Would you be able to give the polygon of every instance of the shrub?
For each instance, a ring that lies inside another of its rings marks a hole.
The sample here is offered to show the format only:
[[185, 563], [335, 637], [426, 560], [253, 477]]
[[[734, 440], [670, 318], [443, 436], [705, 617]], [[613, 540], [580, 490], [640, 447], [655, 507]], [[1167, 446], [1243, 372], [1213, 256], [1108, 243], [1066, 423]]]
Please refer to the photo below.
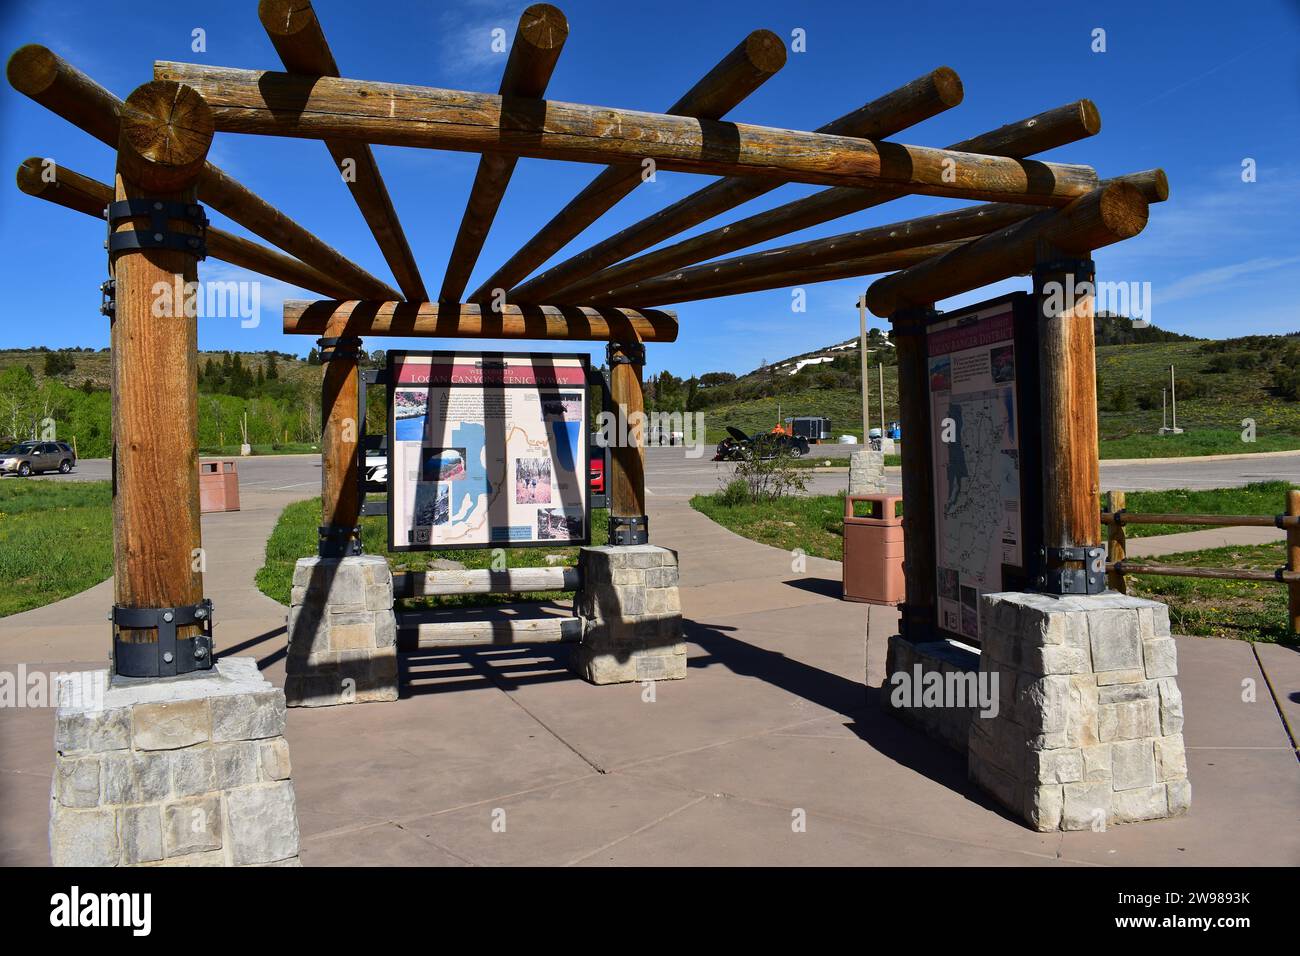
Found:
[[735, 506], [749, 502], [749, 484], [742, 478], [733, 478], [715, 496], [717, 503], [726, 506]]

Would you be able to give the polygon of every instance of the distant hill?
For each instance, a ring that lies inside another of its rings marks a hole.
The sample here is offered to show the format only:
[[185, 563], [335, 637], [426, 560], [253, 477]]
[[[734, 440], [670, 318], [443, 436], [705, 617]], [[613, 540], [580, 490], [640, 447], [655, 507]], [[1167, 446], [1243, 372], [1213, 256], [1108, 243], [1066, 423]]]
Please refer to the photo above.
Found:
[[[1101, 316], [1096, 319], [1099, 417], [1102, 440], [1116, 441], [1135, 435], [1153, 434], [1161, 425], [1161, 389], [1167, 385], [1169, 364], [1176, 366], [1179, 424], [1185, 428], [1240, 430], [1244, 419], [1253, 419], [1259, 431], [1295, 437], [1295, 447], [1300, 447], [1300, 333], [1204, 341], [1155, 327], [1137, 328], [1125, 317]], [[798, 415], [819, 415], [831, 418], [833, 433], [862, 436], [860, 362], [855, 339], [767, 363], [732, 381], [697, 390], [696, 408], [705, 412], [710, 439], [717, 440], [729, 424], [748, 432], [769, 430], [781, 419]], [[879, 423], [877, 364], [884, 365], [884, 420], [898, 420], [896, 365], [892, 348], [882, 334], [872, 340], [870, 404], [872, 428]], [[821, 357], [830, 361], [807, 363]]]

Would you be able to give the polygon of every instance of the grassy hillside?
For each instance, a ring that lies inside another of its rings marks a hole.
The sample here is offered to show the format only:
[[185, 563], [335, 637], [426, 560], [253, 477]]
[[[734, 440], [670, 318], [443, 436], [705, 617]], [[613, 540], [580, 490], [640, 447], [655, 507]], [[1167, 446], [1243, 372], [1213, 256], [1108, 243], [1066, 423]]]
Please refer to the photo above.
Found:
[[[1256, 337], [1246, 339], [1166, 341], [1098, 346], [1097, 353], [1099, 421], [1103, 457], [1173, 456], [1264, 451], [1300, 448], [1300, 401], [1278, 381], [1300, 356], [1300, 337]], [[770, 429], [781, 418], [797, 415], [821, 415], [831, 418], [833, 433], [861, 436], [861, 388], [856, 355], [851, 354], [826, 365], [806, 367], [793, 377], [769, 366], [725, 384], [700, 390], [710, 440], [718, 440], [728, 424], [750, 432]], [[1174, 364], [1178, 393], [1178, 423], [1186, 432], [1180, 436], [1157, 436], [1161, 423], [1161, 389], [1168, 384], [1168, 365]], [[885, 421], [898, 420], [896, 365], [884, 365]], [[870, 401], [872, 426], [879, 422], [877, 368], [871, 368]], [[1242, 441], [1244, 419], [1255, 421], [1255, 443]]]

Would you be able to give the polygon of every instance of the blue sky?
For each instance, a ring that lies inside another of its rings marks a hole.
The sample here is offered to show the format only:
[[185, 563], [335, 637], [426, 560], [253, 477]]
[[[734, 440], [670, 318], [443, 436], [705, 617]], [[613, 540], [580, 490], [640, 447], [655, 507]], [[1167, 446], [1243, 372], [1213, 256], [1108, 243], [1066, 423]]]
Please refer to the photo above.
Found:
[[[647, 5], [568, 0], [570, 35], [547, 94], [555, 99], [650, 110], [664, 110], [750, 31], [765, 26], [788, 40], [796, 27], [805, 31], [807, 48], [727, 118], [779, 127], [812, 129], [941, 64], [955, 68], [966, 86], [963, 104], [895, 137], [903, 142], [938, 146], [1084, 96], [1096, 101], [1104, 123], [1100, 135], [1043, 156], [1093, 165], [1104, 177], [1161, 165], [1171, 181], [1171, 201], [1155, 207], [1143, 235], [1096, 254], [1100, 279], [1152, 283], [1154, 322], [1161, 327], [1208, 337], [1300, 330], [1300, 247], [1294, 226], [1300, 206], [1300, 2], [1263, 0], [1247, 4], [975, 2], [663, 2]], [[104, 181], [112, 177], [113, 152], [5, 85], [0, 88], [0, 226], [8, 307], [0, 331], [0, 347], [107, 345], [109, 328], [96, 309], [105, 268], [102, 223], [20, 194], [9, 177], [26, 156], [43, 156]], [[256, 1], [141, 0], [49, 3], [0, 0], [0, 45], [7, 54], [26, 41], [46, 44], [122, 98], [150, 77], [154, 58], [258, 69], [276, 69], [280, 64], [256, 17]], [[524, 3], [410, 1], [386, 4], [393, 24], [353, 0], [317, 0], [315, 5], [345, 76], [495, 92], [505, 57], [490, 50], [492, 28], [512, 33]], [[682, 333], [676, 345], [650, 346], [648, 367], [688, 374], [714, 370], [747, 371], [759, 363], [855, 336], [858, 322], [854, 301], [869, 279], [809, 285], [806, 313], [794, 314], [788, 289], [678, 305]], [[321, 143], [218, 133], [210, 159], [379, 277], [392, 281], [385, 263]], [[439, 285], [478, 159], [471, 154], [377, 147], [377, 156], [428, 287]], [[596, 173], [590, 165], [522, 159], [469, 285], [473, 289]], [[201, 348], [306, 352], [311, 340], [280, 333], [279, 303], [285, 298], [316, 297], [267, 280], [260, 326], [244, 329], [236, 318], [200, 322]], [[660, 172], [571, 244], [552, 264], [707, 183], [709, 177]], [[777, 245], [954, 208], [953, 200], [911, 197], [766, 244]], [[806, 194], [816, 188], [789, 184], [693, 231], [700, 231]], [[1021, 278], [943, 303], [952, 306], [1028, 286]], [[370, 347], [448, 347], [447, 341], [371, 339]], [[240, 278], [235, 268], [209, 260], [200, 267], [203, 278]], [[190, 50], [194, 27], [206, 30], [207, 53]], [[1257, 181], [1241, 182], [1245, 158], [1256, 161]], [[1096, 28], [1106, 30], [1106, 52], [1091, 51]], [[238, 233], [242, 229], [212, 213], [215, 223]]]

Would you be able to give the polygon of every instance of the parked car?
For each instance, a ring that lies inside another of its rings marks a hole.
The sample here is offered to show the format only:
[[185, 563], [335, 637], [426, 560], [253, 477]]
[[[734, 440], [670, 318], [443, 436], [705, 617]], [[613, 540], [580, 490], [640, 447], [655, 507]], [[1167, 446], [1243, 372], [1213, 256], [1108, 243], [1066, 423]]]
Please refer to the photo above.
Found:
[[589, 458], [590, 480], [590, 492], [594, 495], [604, 495], [606, 490], [605, 479], [605, 449], [593, 445]]
[[719, 442], [713, 461], [726, 461], [749, 460], [756, 456], [761, 460], [772, 460], [783, 452], [796, 459], [809, 453], [810, 447], [809, 443], [805, 438], [776, 433], [757, 433], [751, 436], [732, 426], [727, 426], [728, 437]]
[[67, 475], [76, 465], [76, 455], [70, 445], [64, 442], [22, 441], [0, 455], [0, 474], [9, 473], [25, 477], [34, 473], [56, 471]]

